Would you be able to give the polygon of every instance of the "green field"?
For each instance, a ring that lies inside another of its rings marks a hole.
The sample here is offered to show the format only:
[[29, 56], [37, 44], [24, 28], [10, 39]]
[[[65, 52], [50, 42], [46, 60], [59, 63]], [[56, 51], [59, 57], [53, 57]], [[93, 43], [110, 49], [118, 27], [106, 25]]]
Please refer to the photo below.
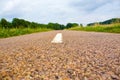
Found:
[[103, 32], [116, 33], [120, 33], [120, 23], [116, 23], [118, 24], [113, 24], [105, 25], [101, 25], [89, 26], [83, 27], [77, 26], [79, 27], [73, 27], [68, 30], [72, 30], [83, 31], [90, 31], [99, 32]]
[[53, 29], [41, 28], [22, 28], [24, 29], [20, 28], [12, 28], [8, 29], [0, 29], [0, 38], [4, 38], [8, 37], [17, 36], [25, 34], [28, 34], [38, 32], [43, 32], [52, 30]]

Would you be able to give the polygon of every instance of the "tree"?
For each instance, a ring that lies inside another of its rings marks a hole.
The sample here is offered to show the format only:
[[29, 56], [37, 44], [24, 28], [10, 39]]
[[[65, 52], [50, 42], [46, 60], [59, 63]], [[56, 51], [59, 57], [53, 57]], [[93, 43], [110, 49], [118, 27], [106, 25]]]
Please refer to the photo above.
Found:
[[66, 28], [71, 28], [72, 27], [72, 23], [68, 23], [66, 26]]
[[[0, 22], [0, 26], [1, 26], [5, 28], [29, 28], [27, 27], [32, 28], [47, 28], [57, 30], [62, 30], [67, 26], [62, 25], [64, 24], [54, 23], [42, 24], [34, 22], [30, 22], [23, 19], [13, 18], [12, 22], [11, 23], [6, 20], [3, 18]], [[77, 24], [75, 24], [75, 23], [71, 25], [73, 26]]]
[[83, 24], [80, 24], [80, 27], [83, 27]]
[[68, 23], [66, 26], [66, 28], [69, 28], [79, 26], [77, 23]]
[[12, 21], [12, 25], [16, 28], [20, 28], [25, 27], [23, 28], [28, 27], [30, 26], [30, 22], [23, 19], [14, 18]]
[[16, 28], [18, 28], [20, 25], [19, 19], [15, 18], [12, 20], [12, 25]]
[[38, 27], [37, 23], [33, 22], [31, 24], [30, 22], [30, 27], [33, 28], [37, 28]]
[[9, 28], [10, 24], [6, 19], [2, 18], [0, 23], [1, 23], [2, 28]]
[[66, 27], [64, 25], [60, 25], [60, 29], [62, 30]]
[[0, 28], [2, 28], [1, 21], [0, 23]]
[[47, 28], [49, 28], [57, 30], [61, 30], [65, 28], [65, 26], [61, 24], [57, 23], [48, 23]]

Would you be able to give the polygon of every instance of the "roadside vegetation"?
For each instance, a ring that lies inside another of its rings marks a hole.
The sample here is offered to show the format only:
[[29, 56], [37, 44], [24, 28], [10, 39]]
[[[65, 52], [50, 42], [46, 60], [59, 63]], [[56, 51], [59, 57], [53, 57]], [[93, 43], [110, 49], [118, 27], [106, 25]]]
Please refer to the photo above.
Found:
[[10, 29], [0, 29], [0, 38], [4, 38], [14, 36], [19, 36], [20, 35], [33, 33], [38, 32], [43, 32], [52, 30], [53, 29], [41, 28], [35, 28], [37, 29], [31, 28], [22, 28], [24, 29], [18, 28], [12, 28]]
[[34, 33], [37, 32], [41, 32], [53, 30], [61, 30], [70, 28], [74, 26], [78, 26], [78, 24], [76, 23], [69, 23], [66, 25], [61, 24], [57, 23], [54, 23], [42, 24], [34, 22], [27, 21], [23, 19], [14, 18], [12, 21], [12, 22], [7, 21], [6, 19], [2, 18], [0, 21], [0, 38], [4, 38], [8, 37], [21, 35], [26, 34]]
[[80, 27], [81, 26], [71, 28], [68, 30], [72, 30], [83, 31], [88, 31], [101, 32], [105, 32], [116, 33], [120, 33], [120, 24], [110, 24], [108, 25], [100, 25], [92, 26]]
[[84, 27], [82, 26], [80, 26], [69, 28], [69, 30], [73, 30], [82, 31], [90, 31], [99, 32], [103, 32], [116, 33], [120, 33], [120, 19], [118, 18], [112, 18], [114, 19], [107, 20], [103, 22], [91, 23]]
[[3, 18], [0, 21], [0, 38], [3, 38], [15, 36], [26, 34], [34, 33], [37, 32], [41, 32], [53, 30], [62, 30], [66, 29], [71, 30], [84, 31], [88, 31], [103, 32], [118, 33], [120, 33], [120, 18], [115, 18], [101, 22], [90, 23], [83, 27], [83, 26], [81, 23], [80, 25], [76, 23], [68, 23], [65, 25], [57, 23], [53, 23], [51, 22], [47, 24], [42, 24], [34, 22], [31, 22], [23, 19], [13, 18], [14, 19], [10, 22]]
[[21, 35], [26, 34], [28, 34], [36, 32], [40, 32], [52, 30], [52, 28], [50, 28], [44, 27], [47, 25], [41, 24], [39, 24], [34, 22], [30, 22], [22, 19], [15, 18], [11, 21], [13, 22], [8, 22], [6, 19], [2, 18], [0, 22], [0, 38], [4, 38], [8, 37]]

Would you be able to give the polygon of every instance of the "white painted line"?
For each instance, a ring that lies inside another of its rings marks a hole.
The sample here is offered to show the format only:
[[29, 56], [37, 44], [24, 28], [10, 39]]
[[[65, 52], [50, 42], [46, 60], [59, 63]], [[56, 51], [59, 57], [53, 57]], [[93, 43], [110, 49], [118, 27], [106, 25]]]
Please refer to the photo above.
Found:
[[52, 39], [51, 43], [62, 43], [62, 33], [57, 33], [53, 40]]

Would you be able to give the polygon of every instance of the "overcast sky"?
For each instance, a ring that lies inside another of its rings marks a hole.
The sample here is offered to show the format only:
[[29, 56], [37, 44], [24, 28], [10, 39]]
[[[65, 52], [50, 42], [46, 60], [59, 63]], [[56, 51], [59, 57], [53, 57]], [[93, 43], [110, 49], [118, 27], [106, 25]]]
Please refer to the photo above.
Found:
[[120, 0], [0, 0], [0, 18], [5, 18], [10, 21], [15, 17], [20, 18], [31, 21], [42, 23], [56, 22], [60, 23], [65, 24], [69, 22], [73, 22], [86, 24], [89, 23], [99, 21], [103, 21], [111, 18], [118, 17], [120, 18]]

